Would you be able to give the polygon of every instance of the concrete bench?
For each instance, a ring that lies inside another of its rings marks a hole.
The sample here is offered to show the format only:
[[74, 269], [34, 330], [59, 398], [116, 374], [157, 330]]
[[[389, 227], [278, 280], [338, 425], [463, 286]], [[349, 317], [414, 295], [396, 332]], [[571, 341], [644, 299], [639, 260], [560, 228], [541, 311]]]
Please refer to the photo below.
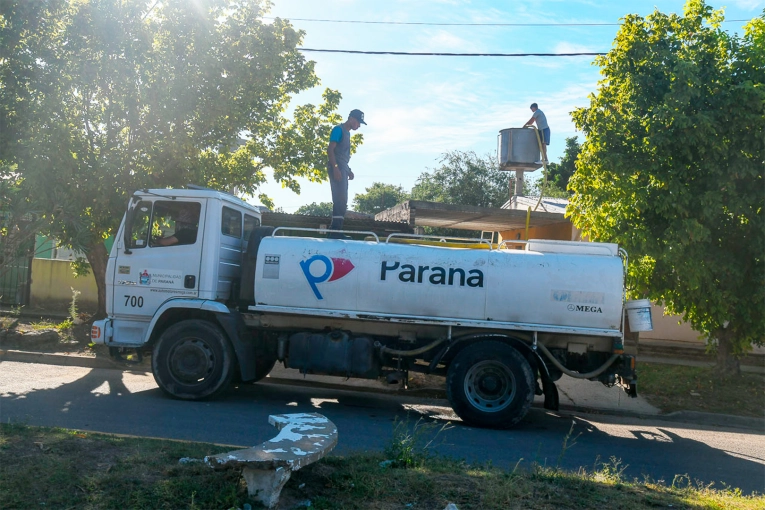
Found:
[[336, 446], [338, 439], [337, 427], [323, 415], [315, 413], [297, 413], [269, 416], [269, 423], [280, 431], [278, 435], [272, 439], [254, 447], [206, 457], [205, 462], [214, 469], [242, 468], [249, 495], [269, 508], [273, 508], [278, 502], [281, 491], [293, 472], [323, 457]]

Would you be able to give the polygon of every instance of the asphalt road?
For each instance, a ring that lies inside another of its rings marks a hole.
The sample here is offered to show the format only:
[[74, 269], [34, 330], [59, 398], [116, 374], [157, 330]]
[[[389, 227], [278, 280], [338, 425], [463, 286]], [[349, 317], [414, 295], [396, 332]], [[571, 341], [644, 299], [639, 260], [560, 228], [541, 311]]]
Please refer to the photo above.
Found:
[[[519, 426], [509, 431], [486, 430], [463, 426], [444, 401], [417, 399], [312, 387], [265, 383], [235, 387], [218, 400], [210, 402], [182, 402], [164, 397], [150, 374], [107, 369], [93, 369], [0, 361], [0, 421], [134, 435], [211, 442], [229, 445], [250, 446], [275, 436], [277, 431], [268, 424], [267, 415], [294, 412], [320, 412], [337, 424], [340, 440], [334, 454], [341, 455], [356, 451], [381, 450], [392, 440], [396, 418], [414, 425], [420, 417], [433, 424], [426, 436], [451, 420], [453, 427], [440, 433], [435, 442], [437, 452], [476, 463], [487, 463], [511, 469], [517, 464], [528, 466], [534, 463], [571, 469], [596, 467], [614, 457], [619, 460], [626, 476], [661, 480], [670, 485], [677, 475], [687, 475], [692, 481], [739, 488], [746, 493], [765, 492], [765, 433], [662, 421], [662, 419], [557, 413], [534, 408]], [[562, 445], [573, 424], [573, 433], [564, 452]]]

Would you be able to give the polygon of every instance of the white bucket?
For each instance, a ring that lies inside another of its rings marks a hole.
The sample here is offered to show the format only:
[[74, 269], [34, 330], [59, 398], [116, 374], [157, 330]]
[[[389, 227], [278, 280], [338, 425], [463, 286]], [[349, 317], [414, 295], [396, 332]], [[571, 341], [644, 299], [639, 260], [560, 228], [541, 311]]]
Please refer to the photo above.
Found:
[[640, 300], [626, 301], [625, 307], [628, 317], [630, 329], [631, 332], [651, 331], [653, 330], [650, 299], [642, 299]]

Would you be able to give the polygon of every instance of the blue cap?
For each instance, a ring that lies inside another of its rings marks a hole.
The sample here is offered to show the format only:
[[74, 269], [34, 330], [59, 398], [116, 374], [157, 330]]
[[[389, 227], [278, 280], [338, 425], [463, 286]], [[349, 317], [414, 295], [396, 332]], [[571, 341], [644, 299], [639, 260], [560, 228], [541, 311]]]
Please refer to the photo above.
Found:
[[350, 112], [349, 117], [350, 118], [354, 118], [360, 122], [362, 124], [366, 125], [366, 123], [364, 120], [364, 114], [361, 110], [355, 109]]

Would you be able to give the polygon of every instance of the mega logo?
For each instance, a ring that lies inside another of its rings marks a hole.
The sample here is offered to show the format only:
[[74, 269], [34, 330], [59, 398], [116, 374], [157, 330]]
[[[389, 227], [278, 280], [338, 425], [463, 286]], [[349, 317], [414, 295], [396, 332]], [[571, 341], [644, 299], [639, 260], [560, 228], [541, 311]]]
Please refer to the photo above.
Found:
[[570, 304], [566, 307], [570, 311], [582, 312], [597, 313], [603, 313], [601, 307], [597, 306], [579, 305]]
[[[332, 258], [322, 255], [314, 255], [308, 259], [299, 263], [307, 280], [317, 299], [322, 300], [323, 298], [316, 284], [335, 281], [345, 276], [352, 271], [355, 267], [350, 260], [339, 258]], [[317, 276], [314, 271], [321, 273]]]

